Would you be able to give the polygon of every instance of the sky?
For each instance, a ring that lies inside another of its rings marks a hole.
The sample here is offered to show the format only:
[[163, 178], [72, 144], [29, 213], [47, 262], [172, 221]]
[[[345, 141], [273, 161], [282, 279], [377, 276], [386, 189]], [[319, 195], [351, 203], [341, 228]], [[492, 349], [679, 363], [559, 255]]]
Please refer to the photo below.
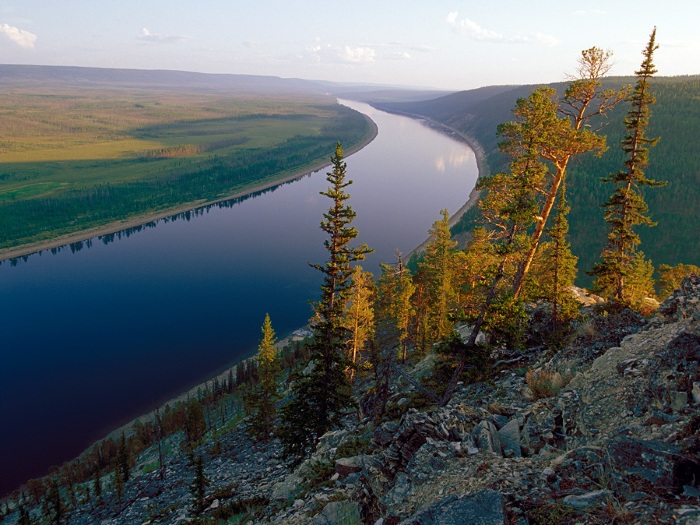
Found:
[[574, 73], [581, 50], [595, 46], [613, 52], [614, 65], [611, 75], [632, 75], [642, 61], [641, 52], [654, 25], [660, 47], [654, 57], [660, 75], [700, 74], [700, 0], [617, 0], [569, 2], [558, 0], [349, 0], [344, 2], [301, 0], [0, 0], [0, 63], [148, 69], [169, 69], [215, 73], [249, 74], [324, 80], [459, 90], [499, 84], [533, 84], [559, 81]]

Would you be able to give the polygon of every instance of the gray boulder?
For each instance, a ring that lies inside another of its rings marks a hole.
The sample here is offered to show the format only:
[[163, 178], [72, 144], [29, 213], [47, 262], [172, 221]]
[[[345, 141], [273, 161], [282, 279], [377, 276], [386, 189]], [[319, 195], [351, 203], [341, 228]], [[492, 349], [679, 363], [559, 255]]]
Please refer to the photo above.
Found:
[[503, 505], [503, 499], [500, 493], [493, 490], [488, 489], [473, 494], [462, 496], [448, 496], [413, 516], [403, 521], [398, 525], [506, 525], [506, 520]]
[[346, 501], [336, 501], [328, 503], [321, 512], [311, 523], [311, 525], [362, 525], [359, 507], [356, 502]]

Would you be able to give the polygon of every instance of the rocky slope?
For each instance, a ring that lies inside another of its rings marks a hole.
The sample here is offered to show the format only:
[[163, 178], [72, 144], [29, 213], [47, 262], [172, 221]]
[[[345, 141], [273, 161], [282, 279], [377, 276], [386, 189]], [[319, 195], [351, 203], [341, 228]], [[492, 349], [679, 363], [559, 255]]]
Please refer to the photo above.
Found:
[[[126, 486], [121, 502], [107, 489], [102, 503], [78, 505], [67, 521], [74, 524], [204, 523], [206, 519], [229, 523], [315, 524], [436, 525], [463, 524], [487, 525], [596, 524], [611, 523], [700, 525], [700, 276], [692, 276], [662, 304], [651, 322], [629, 311], [592, 318], [581, 325], [568, 346], [554, 356], [536, 358], [527, 365], [556, 387], [571, 379], [562, 389], [531, 389], [523, 369], [503, 370], [495, 381], [461, 386], [446, 407], [421, 410], [410, 407], [410, 385], [396, 390], [390, 402], [394, 419], [377, 425], [350, 415], [342, 428], [323, 437], [314, 454], [294, 470], [282, 460], [278, 442], [252, 444], [243, 425], [214, 433], [196, 452], [205, 456], [208, 508], [200, 518], [192, 518], [190, 486], [194, 472], [187, 455], [178, 451], [177, 435], [165, 446], [170, 452], [164, 481], [156, 472], [146, 473], [157, 451], [151, 450], [139, 458], [136, 474]], [[20, 516], [13, 511], [2, 523], [16, 524]]]

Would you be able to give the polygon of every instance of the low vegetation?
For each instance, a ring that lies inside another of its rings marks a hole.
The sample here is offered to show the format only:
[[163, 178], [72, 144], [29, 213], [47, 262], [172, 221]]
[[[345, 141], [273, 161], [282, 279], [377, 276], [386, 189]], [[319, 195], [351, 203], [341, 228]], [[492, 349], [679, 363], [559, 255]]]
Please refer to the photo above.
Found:
[[143, 217], [179, 207], [218, 200], [323, 164], [338, 137], [353, 147], [372, 133], [364, 116], [336, 103], [332, 98], [317, 96], [247, 95], [198, 92], [165, 92], [141, 89], [104, 90], [27, 88], [6, 90], [0, 98], [0, 116], [4, 122], [0, 135], [0, 250], [35, 243], [138, 216]]

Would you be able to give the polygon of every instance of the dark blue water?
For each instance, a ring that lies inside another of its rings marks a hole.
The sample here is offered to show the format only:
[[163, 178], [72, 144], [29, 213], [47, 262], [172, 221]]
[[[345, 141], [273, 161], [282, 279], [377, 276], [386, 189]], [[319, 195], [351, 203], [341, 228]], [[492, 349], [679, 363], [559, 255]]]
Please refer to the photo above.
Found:
[[[255, 352], [266, 311], [280, 337], [307, 323], [311, 313], [308, 302], [317, 298], [321, 274], [306, 263], [325, 261], [320, 221], [331, 202], [318, 193], [326, 189], [325, 169], [294, 182], [231, 204], [210, 207], [133, 231], [98, 239], [54, 252], [35, 254], [13, 266], [6, 261], [0, 267], [0, 494], [74, 456], [104, 434]], [[397, 248], [406, 254], [423, 241], [442, 208], [455, 212], [467, 199], [477, 177], [475, 158], [468, 146], [443, 136], [416, 121], [383, 113], [355, 102], [347, 104], [370, 115], [379, 127], [379, 135], [370, 145], [347, 159], [351, 205], [357, 213], [358, 240], [376, 249], [363, 266], [377, 272], [379, 262], [392, 262]]]

